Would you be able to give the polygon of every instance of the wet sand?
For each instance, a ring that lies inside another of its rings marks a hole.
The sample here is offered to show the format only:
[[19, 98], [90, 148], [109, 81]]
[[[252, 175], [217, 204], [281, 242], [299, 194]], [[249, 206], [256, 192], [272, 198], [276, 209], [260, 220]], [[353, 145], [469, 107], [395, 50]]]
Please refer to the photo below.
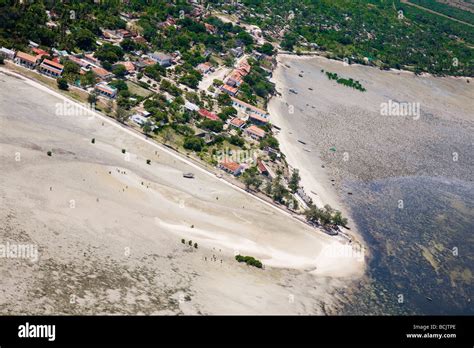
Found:
[[[290, 165], [300, 169], [305, 189], [319, 206], [328, 203], [340, 209], [350, 217], [349, 225], [363, 237], [370, 252], [367, 274], [368, 282], [362, 281], [359, 292], [342, 312], [348, 314], [429, 314], [433, 315], [448, 314], [457, 315], [472, 314], [472, 257], [459, 257], [452, 253], [459, 248], [472, 250], [473, 213], [474, 133], [474, 80], [465, 78], [419, 76], [403, 71], [383, 71], [365, 66], [349, 65], [319, 57], [301, 57], [281, 55], [273, 79], [281, 96], [273, 97], [269, 106], [272, 122], [281, 128], [278, 139]], [[420, 111], [418, 115], [382, 115], [382, 105], [389, 102], [419, 103]], [[368, 90], [364, 93], [327, 79], [326, 71], [359, 81]], [[397, 294], [405, 294], [405, 303], [398, 303]], [[299, 94], [289, 93], [289, 88], [295, 88]], [[297, 141], [304, 140], [306, 146]]]
[[[357, 65], [350, 65], [320, 57], [303, 57], [279, 55], [278, 66], [273, 76], [277, 91], [282, 94], [271, 99], [269, 106], [272, 123], [282, 128], [277, 137], [290, 165], [299, 169], [302, 177], [301, 183], [316, 204], [320, 206], [328, 203], [349, 215], [349, 211], [342, 201], [349, 194], [342, 184], [344, 180], [354, 180], [369, 181], [383, 178], [414, 175], [427, 175], [452, 176], [458, 178], [468, 178], [473, 161], [474, 82], [467, 83], [465, 78], [438, 78], [430, 76], [418, 77], [408, 72], [388, 71]], [[381, 104], [390, 101], [420, 103], [420, 116], [381, 116]], [[357, 79], [368, 91], [364, 92], [338, 84], [328, 78], [321, 70], [338, 73], [341, 77]], [[297, 89], [298, 94], [290, 93], [289, 88]], [[458, 155], [459, 161], [453, 161], [454, 152]], [[304, 141], [306, 145], [301, 144], [298, 140]]]

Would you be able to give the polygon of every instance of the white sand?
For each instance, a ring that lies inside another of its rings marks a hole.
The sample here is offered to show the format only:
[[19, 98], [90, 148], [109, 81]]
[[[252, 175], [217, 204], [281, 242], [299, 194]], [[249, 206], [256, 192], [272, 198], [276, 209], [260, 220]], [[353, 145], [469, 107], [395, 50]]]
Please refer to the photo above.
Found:
[[[337, 288], [346, 287], [364, 274], [364, 262], [352, 262], [329, 255], [322, 257], [321, 252], [334, 243], [343, 245], [341, 241], [311, 228], [210, 174], [201, 170], [190, 162], [99, 115], [67, 116], [55, 114], [56, 104], [65, 101], [63, 97], [33, 82], [0, 73], [0, 150], [2, 179], [0, 183], [1, 218], [0, 241], [31, 243], [39, 247], [40, 257], [36, 265], [25, 259], [5, 259], [0, 264], [0, 275], [4, 280], [0, 285], [0, 314], [88, 314], [117, 313], [140, 314], [211, 313], [268, 314], [325, 313], [334, 311], [339, 301], [330, 294]], [[262, 260], [266, 269], [260, 270], [236, 263], [234, 253], [254, 256]], [[183, 245], [180, 238], [199, 243], [198, 249]], [[193, 171], [197, 177], [192, 180], [183, 178], [181, 173]], [[129, 159], [121, 153], [121, 148], [127, 149]], [[50, 158], [45, 154], [48, 150], [54, 151]], [[18, 152], [21, 161], [14, 160]], [[151, 159], [151, 165], [146, 165], [146, 159]]]

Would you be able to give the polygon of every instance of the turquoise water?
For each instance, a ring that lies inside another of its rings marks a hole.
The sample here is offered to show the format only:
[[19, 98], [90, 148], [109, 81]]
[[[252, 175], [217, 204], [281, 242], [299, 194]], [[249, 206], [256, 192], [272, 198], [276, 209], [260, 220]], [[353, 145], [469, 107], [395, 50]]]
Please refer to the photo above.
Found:
[[431, 314], [446, 315], [450, 314], [469, 315], [474, 314], [474, 288], [473, 284], [474, 262], [474, 186], [472, 182], [426, 177], [406, 177], [381, 180], [369, 183], [345, 182], [346, 188], [354, 193], [347, 200], [354, 218], [370, 249], [371, 256], [368, 269], [368, 281], [361, 282], [355, 297], [345, 307], [343, 312], [349, 314]]

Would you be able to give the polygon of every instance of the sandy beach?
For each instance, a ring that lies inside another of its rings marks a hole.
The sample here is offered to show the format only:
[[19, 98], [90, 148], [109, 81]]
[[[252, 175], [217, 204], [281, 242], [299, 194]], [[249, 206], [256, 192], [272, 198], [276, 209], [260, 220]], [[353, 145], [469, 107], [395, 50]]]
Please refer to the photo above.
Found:
[[[446, 251], [457, 245], [472, 245], [473, 211], [474, 206], [472, 176], [474, 169], [474, 84], [471, 78], [435, 77], [424, 73], [421, 77], [405, 71], [386, 71], [359, 65], [350, 65], [320, 57], [278, 55], [278, 66], [273, 76], [278, 94], [270, 100], [269, 109], [272, 123], [281, 128], [277, 136], [282, 150], [291, 166], [300, 169], [302, 185], [318, 207], [328, 203], [349, 217], [350, 234], [365, 239], [370, 255], [367, 274], [370, 281], [361, 287], [357, 300], [348, 305], [345, 313], [352, 314], [376, 313], [381, 314], [463, 314], [471, 312], [472, 258], [454, 257]], [[326, 72], [336, 73], [341, 77], [358, 81], [365, 88], [366, 93], [340, 84], [326, 76]], [[403, 105], [414, 105], [413, 114], [384, 113], [383, 109], [392, 104]], [[393, 295], [401, 291], [411, 298], [406, 305], [400, 306]], [[297, 94], [290, 92], [290, 88], [295, 89]]]
[[[352, 283], [364, 275], [365, 261], [339, 255], [333, 251], [346, 246], [343, 238], [331, 237], [311, 228], [206, 172], [189, 162], [98, 114], [79, 112], [78, 116], [58, 113], [58, 105], [72, 102], [37, 83], [0, 71], [0, 149], [2, 178], [0, 182], [1, 219], [0, 242], [27, 243], [38, 247], [38, 262], [16, 258], [1, 259], [0, 314], [322, 314], [335, 312], [346, 296], [350, 296]], [[233, 257], [237, 253], [254, 256], [264, 263], [266, 269], [262, 270], [238, 264]], [[182, 172], [195, 172], [195, 179], [183, 179]], [[198, 249], [181, 243], [181, 239], [198, 243]]]

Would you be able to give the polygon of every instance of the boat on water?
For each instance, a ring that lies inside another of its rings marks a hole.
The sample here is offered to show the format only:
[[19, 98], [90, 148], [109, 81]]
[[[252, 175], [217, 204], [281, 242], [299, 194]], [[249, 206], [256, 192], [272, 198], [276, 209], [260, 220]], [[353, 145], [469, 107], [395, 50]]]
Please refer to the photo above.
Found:
[[183, 177], [185, 178], [189, 178], [193, 179], [194, 178], [194, 174], [192, 173], [183, 173]]

